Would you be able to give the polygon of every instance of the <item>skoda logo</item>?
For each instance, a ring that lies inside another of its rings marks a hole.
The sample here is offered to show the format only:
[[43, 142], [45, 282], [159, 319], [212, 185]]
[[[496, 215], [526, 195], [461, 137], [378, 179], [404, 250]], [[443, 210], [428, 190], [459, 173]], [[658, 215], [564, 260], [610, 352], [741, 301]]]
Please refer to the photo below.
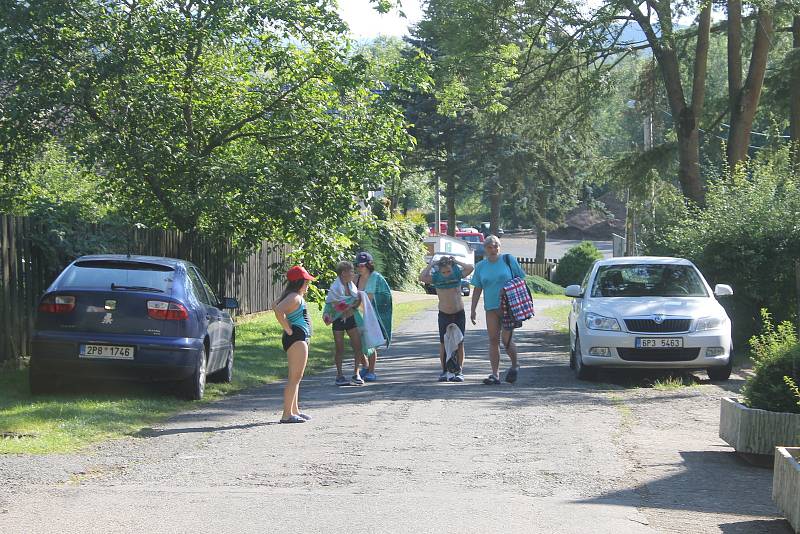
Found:
[[662, 314], [655, 314], [653, 317], [653, 321], [657, 324], [659, 325], [663, 323], [664, 322], [665, 316]]

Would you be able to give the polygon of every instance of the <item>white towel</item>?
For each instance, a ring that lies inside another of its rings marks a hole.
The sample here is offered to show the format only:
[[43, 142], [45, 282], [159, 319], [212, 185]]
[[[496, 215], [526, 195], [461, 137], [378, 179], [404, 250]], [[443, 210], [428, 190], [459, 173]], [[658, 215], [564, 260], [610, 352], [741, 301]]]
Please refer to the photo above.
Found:
[[[355, 296], [358, 292], [354, 282], [351, 281], [346, 288], [338, 276], [331, 285], [327, 293], [326, 298], [326, 303], [333, 303], [343, 301], [347, 296]], [[348, 294], [347, 289], [349, 289], [349, 295]]]
[[458, 348], [464, 337], [459, 327], [454, 323], [450, 323], [447, 327], [444, 337], [444, 341], [446, 356], [446, 360], [455, 359]]
[[372, 305], [366, 292], [360, 291], [359, 294], [363, 308], [363, 322], [362, 339], [364, 346], [364, 351], [386, 344], [386, 340], [383, 334], [377, 314]]

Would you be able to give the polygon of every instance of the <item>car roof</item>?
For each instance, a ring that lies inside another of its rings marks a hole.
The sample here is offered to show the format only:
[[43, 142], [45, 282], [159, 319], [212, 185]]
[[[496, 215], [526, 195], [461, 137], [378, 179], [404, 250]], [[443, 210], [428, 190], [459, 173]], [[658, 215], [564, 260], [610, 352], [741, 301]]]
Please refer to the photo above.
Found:
[[174, 258], [139, 255], [109, 254], [98, 254], [96, 255], [87, 255], [77, 258], [75, 262], [90, 261], [121, 261], [153, 264], [172, 267], [188, 263], [184, 260]]
[[660, 264], [685, 265], [690, 266], [694, 264], [690, 261], [683, 258], [648, 256], [631, 256], [627, 257], [619, 257], [604, 259], [597, 262], [598, 266], [619, 265], [642, 264], [651, 264], [655, 265]]

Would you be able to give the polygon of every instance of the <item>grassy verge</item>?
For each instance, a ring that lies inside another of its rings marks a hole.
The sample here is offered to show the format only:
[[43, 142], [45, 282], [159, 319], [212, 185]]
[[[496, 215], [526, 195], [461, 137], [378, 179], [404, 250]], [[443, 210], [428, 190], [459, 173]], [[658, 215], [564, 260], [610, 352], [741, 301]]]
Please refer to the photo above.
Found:
[[571, 304], [559, 304], [544, 309], [538, 314], [554, 321], [554, 329], [559, 332], [565, 334], [569, 333], [568, 318], [571, 308]]
[[[94, 383], [87, 393], [76, 385], [57, 395], [34, 397], [29, 396], [27, 370], [0, 372], [0, 453], [48, 453], [73, 451], [102, 440], [115, 439], [134, 433], [180, 411], [187, 410], [199, 404], [176, 399], [162, 386], [143, 384], [112, 384], [99, 388]], [[241, 318], [237, 323], [237, 347], [233, 382], [229, 384], [208, 384], [204, 402], [210, 402], [244, 389], [286, 377], [285, 355], [280, 344], [281, 329], [270, 312]], [[310, 310], [314, 329], [307, 371], [308, 375], [333, 365], [332, 353], [333, 341], [331, 329], [322, 323], [321, 312], [312, 306]], [[398, 324], [410, 316], [436, 305], [429, 301], [415, 301], [395, 304], [394, 323]]]

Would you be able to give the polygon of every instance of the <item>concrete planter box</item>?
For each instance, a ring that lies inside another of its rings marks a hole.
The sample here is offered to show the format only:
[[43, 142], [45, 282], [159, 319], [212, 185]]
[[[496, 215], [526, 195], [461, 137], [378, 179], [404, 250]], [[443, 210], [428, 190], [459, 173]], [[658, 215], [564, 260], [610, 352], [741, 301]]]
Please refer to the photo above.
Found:
[[777, 412], [749, 408], [730, 398], [722, 398], [721, 404], [719, 436], [738, 452], [743, 453], [767, 455], [773, 455], [777, 446], [784, 446], [791, 447], [800, 446], [800, 414]]
[[800, 448], [778, 447], [775, 453], [773, 486], [772, 497], [781, 512], [791, 524], [796, 533], [800, 533]]

